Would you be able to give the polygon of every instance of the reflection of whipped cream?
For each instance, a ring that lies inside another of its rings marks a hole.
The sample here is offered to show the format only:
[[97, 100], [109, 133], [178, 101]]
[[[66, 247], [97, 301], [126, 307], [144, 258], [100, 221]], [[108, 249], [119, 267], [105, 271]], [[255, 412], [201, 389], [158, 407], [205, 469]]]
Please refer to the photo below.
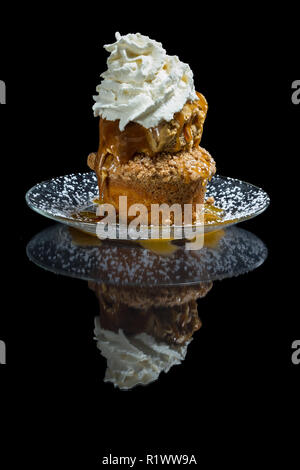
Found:
[[159, 375], [163, 371], [167, 373], [173, 365], [180, 364], [185, 358], [189, 341], [182, 345], [169, 345], [165, 343], [158, 342], [151, 336], [145, 333], [138, 334], [130, 337], [126, 336], [121, 329], [116, 333], [112, 331], [102, 329], [100, 323], [99, 318], [95, 318], [95, 338], [97, 341], [97, 346], [100, 350], [102, 355], [107, 359], [107, 368], [104, 381], [113, 383], [115, 387], [122, 389], [129, 389], [138, 384], [148, 384], [158, 379]]
[[187, 101], [197, 100], [193, 80], [193, 74], [188, 64], [181, 62], [177, 56], [168, 56], [160, 43], [138, 33], [122, 36], [116, 32], [116, 42], [110, 45], [103, 46], [111, 54], [107, 61], [108, 70], [101, 75], [104, 79], [96, 89], [99, 94], [93, 98], [96, 102], [93, 107], [95, 117], [100, 116], [110, 121], [120, 120], [119, 125], [121, 132], [129, 121], [134, 121], [147, 128], [154, 127], [164, 120], [169, 122], [176, 112], [180, 111]]

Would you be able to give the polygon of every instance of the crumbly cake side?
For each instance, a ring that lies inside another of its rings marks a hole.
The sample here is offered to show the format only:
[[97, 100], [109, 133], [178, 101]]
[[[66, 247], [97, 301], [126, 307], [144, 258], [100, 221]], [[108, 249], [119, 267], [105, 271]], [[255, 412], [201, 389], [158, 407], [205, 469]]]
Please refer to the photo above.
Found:
[[139, 288], [127, 286], [126, 289], [118, 287], [101, 284], [90, 281], [89, 286], [98, 296], [103, 295], [112, 302], [125, 304], [133, 308], [147, 310], [153, 306], [160, 307], [158, 306], [171, 307], [186, 303], [192, 300], [196, 300], [205, 296], [211, 290], [213, 283], [211, 282], [206, 282], [200, 283], [194, 286], [182, 287], [180, 286], [164, 288], [166, 287], [161, 287], [154, 290], [147, 288]]
[[[110, 162], [108, 168], [105, 163], [102, 169], [107, 177], [107, 182], [111, 190], [115, 187], [122, 192], [122, 188], [131, 188], [145, 196], [151, 196], [153, 202], [164, 202], [169, 204], [178, 203], [182, 204], [195, 202], [199, 204], [203, 202], [207, 181], [215, 174], [216, 168], [214, 160], [205, 149], [198, 147], [188, 152], [182, 151], [175, 154], [163, 152], [152, 157], [142, 154], [137, 154], [133, 159], [126, 163], [115, 165]], [[88, 163], [89, 167], [97, 172], [97, 168], [95, 168], [96, 154], [90, 154], [88, 158]], [[98, 174], [100, 180], [102, 176]]]
[[[139, 153], [126, 163], [116, 164], [115, 160], [108, 155], [101, 169], [95, 167], [97, 161], [96, 154], [90, 154], [88, 158], [89, 167], [95, 170], [98, 178], [99, 196], [101, 201], [112, 205], [119, 211], [119, 196], [127, 196], [128, 207], [134, 204], [142, 204], [149, 210], [152, 204], [166, 204], [170, 206], [177, 203], [182, 207], [186, 204], [192, 204], [192, 219], [197, 220], [197, 209], [196, 204], [204, 204], [207, 182], [215, 174], [216, 168], [214, 160], [205, 149], [198, 147], [188, 152], [182, 151], [175, 153], [163, 152], [152, 157]], [[170, 213], [170, 222], [174, 223], [174, 214]]]
[[[157, 295], [155, 300], [150, 298], [150, 293], [149, 288], [145, 298], [144, 293], [148, 290], [144, 289], [129, 288], [130, 293], [122, 289], [113, 288], [95, 283], [89, 283], [89, 287], [94, 290], [99, 300], [100, 312], [100, 321], [102, 328], [111, 330], [116, 332], [121, 329], [128, 335], [146, 333], [154, 337], [159, 340], [169, 343], [181, 344], [187, 341], [192, 337], [193, 333], [201, 327], [201, 322], [198, 315], [197, 298], [204, 297], [212, 287], [212, 283], [201, 283], [193, 288], [188, 288], [188, 294], [184, 292], [184, 298], [181, 298], [178, 288], [174, 288], [173, 297], [165, 288], [159, 289], [160, 295]], [[135, 302], [131, 301], [134, 294]]]

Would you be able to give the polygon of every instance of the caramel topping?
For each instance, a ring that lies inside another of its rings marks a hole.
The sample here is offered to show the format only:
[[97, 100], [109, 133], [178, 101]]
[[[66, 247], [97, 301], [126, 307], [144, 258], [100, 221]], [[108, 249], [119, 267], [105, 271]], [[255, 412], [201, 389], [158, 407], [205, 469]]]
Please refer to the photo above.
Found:
[[125, 163], [133, 157], [135, 153], [146, 153], [150, 155], [153, 153], [148, 139], [149, 130], [137, 123], [131, 122], [127, 125], [123, 131], [120, 131], [119, 126], [119, 120], [113, 121], [107, 121], [106, 119], [100, 118], [100, 143], [98, 152], [101, 156], [108, 153], [113, 155], [119, 163]]
[[154, 239], [150, 240], [143, 240], [139, 241], [139, 244], [144, 248], [158, 255], [163, 256], [167, 256], [171, 255], [176, 252], [179, 248], [179, 247], [173, 244], [172, 245], [172, 240], [168, 239], [169, 240], [157, 239]]
[[202, 109], [205, 114], [206, 115], [208, 108], [208, 104], [204, 96], [200, 93], [196, 91], [197, 97], [198, 95], [198, 100], [194, 103], [198, 103], [198, 106]]
[[[144, 153], [151, 156], [158, 152], [163, 150], [156, 150], [162, 147], [157, 144], [160, 138], [161, 125], [150, 129], [145, 128], [139, 124], [132, 122], [128, 123], [124, 130], [120, 132], [119, 125], [119, 120], [113, 121], [109, 121], [100, 117], [100, 141], [97, 158], [97, 167], [99, 172], [103, 165], [103, 160], [106, 154], [112, 154], [118, 163], [126, 163], [137, 153]], [[176, 136], [176, 144], [174, 150], [175, 152], [181, 150], [180, 134], [183, 134], [188, 145], [193, 139], [191, 128], [192, 124], [195, 124], [198, 128], [202, 129], [204, 120], [207, 112], [207, 103], [203, 95], [196, 93], [199, 99], [187, 105], [190, 112], [188, 116], [183, 110], [174, 115], [174, 119], [178, 125]], [[195, 122], [190, 122], [192, 113], [196, 108], [200, 109], [200, 115], [197, 115]], [[154, 141], [157, 145], [157, 149], [155, 149]]]
[[[136, 154], [143, 153], [151, 157], [157, 153], [164, 151], [170, 141], [174, 136], [175, 131], [175, 145], [172, 145], [172, 152], [177, 152], [181, 150], [183, 146], [181, 140], [183, 135], [186, 145], [198, 146], [202, 135], [203, 126], [207, 111], [207, 102], [202, 94], [197, 93], [198, 99], [185, 105], [182, 110], [174, 115], [174, 119], [169, 123], [161, 123], [156, 127], [148, 129], [137, 123], [133, 122], [128, 123], [122, 132], [119, 128], [119, 120], [111, 121], [101, 118], [99, 125], [100, 140], [98, 152], [94, 160], [90, 157], [90, 166], [92, 164], [98, 176], [99, 182], [99, 199], [103, 200], [104, 194], [109, 172], [118, 165], [127, 163]], [[192, 127], [197, 129], [197, 137], [193, 143], [193, 136]], [[208, 178], [209, 174], [204, 171], [204, 176]], [[171, 131], [171, 135], [167, 134]]]
[[[229, 224], [232, 220], [223, 222], [223, 219], [225, 215], [225, 211], [222, 209], [217, 207], [210, 203], [205, 202], [204, 207], [204, 223], [208, 225], [215, 224], [219, 226]], [[96, 223], [100, 221], [104, 217], [97, 215], [95, 206], [95, 211], [82, 211], [72, 214], [72, 217], [77, 220], [83, 222], [92, 223]], [[157, 251], [159, 246], [164, 246], [164, 243], [167, 243], [168, 240], [158, 239], [160, 240], [152, 240], [149, 242], [147, 241], [153, 250], [156, 245]], [[100, 204], [103, 202], [97, 198], [94, 202], [96, 204]], [[128, 216], [128, 221], [135, 218]], [[147, 247], [146, 242], [143, 241], [144, 245], [142, 246]], [[75, 229], [75, 234], [77, 231]]]
[[[184, 113], [181, 111], [174, 115], [174, 119], [178, 122], [179, 126], [177, 134], [177, 139], [176, 144], [175, 151], [179, 151], [181, 148], [180, 136], [183, 132], [185, 139], [188, 144], [193, 140], [193, 136], [191, 130], [191, 125], [190, 118], [187, 123], [186, 121]], [[198, 99], [188, 105], [191, 113], [198, 108], [200, 111], [200, 115], [198, 115], [194, 124], [201, 130], [201, 136], [202, 132], [205, 116], [206, 117], [208, 107], [207, 102], [203, 95], [200, 93], [196, 92]], [[199, 138], [195, 143], [195, 147], [201, 143]]]
[[184, 127], [184, 136], [187, 143], [190, 143], [191, 142], [193, 138], [190, 126], [191, 125], [187, 124]]

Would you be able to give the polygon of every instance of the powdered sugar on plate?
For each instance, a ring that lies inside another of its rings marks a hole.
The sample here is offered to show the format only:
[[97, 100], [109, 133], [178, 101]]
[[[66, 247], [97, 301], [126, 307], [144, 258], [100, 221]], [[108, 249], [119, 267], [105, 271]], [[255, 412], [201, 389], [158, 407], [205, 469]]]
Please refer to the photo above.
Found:
[[[30, 208], [44, 216], [91, 233], [96, 233], [96, 221], [86, 221], [77, 215], [84, 211], [96, 212], [96, 205], [94, 201], [98, 196], [97, 178], [94, 172], [87, 172], [62, 176], [37, 184], [26, 193], [26, 200]], [[259, 215], [268, 207], [270, 200], [266, 192], [251, 184], [228, 177], [214, 176], [207, 186], [206, 198], [213, 196], [215, 206], [223, 210], [221, 223], [209, 222], [205, 224], [204, 231], [207, 232], [244, 221]]]

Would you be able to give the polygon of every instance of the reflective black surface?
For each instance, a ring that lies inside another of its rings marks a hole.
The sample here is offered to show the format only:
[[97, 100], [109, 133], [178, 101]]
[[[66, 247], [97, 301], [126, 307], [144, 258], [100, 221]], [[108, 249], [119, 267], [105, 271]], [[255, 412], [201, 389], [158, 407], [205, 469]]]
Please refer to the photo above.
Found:
[[[0, 339], [5, 340], [7, 348], [7, 365], [0, 368], [1, 426], [0, 467], [67, 467], [98, 468], [104, 455], [136, 455], [142, 459], [146, 453], [196, 453], [201, 468], [212, 468], [279, 465], [283, 468], [298, 466], [299, 366], [292, 365], [292, 342], [300, 336], [298, 306], [298, 171], [300, 106], [292, 105], [291, 90], [299, 42], [282, 31], [287, 24], [291, 33], [298, 33], [297, 16], [291, 9], [286, 19], [281, 10], [277, 20], [264, 17], [256, 10], [228, 12], [227, 18], [215, 11], [212, 17], [207, 16], [202, 5], [175, 7], [175, 12], [164, 17], [154, 5], [137, 7], [137, 16], [132, 14], [133, 6], [124, 5], [128, 15], [123, 16], [122, 5], [105, 6], [101, 3], [84, 13], [84, 6], [74, 6], [65, 13], [52, 7], [43, 11], [34, 6], [18, 5], [10, 19], [3, 4], [1, 12], [1, 79], [6, 82], [8, 104], [0, 107], [1, 140], [2, 240], [3, 276], [0, 322]], [[92, 98], [107, 56], [101, 45], [110, 42], [116, 29], [123, 33], [138, 30], [162, 42], [170, 54], [178, 54], [194, 71], [196, 88], [208, 99], [209, 108], [202, 144], [216, 159], [218, 173], [247, 181], [265, 189], [271, 198], [271, 206], [264, 214], [240, 226], [262, 240], [269, 250], [268, 259], [255, 270], [233, 278], [215, 281], [207, 295], [198, 301], [198, 314], [203, 326], [194, 333], [184, 360], [146, 387], [137, 386], [126, 393], [105, 382], [106, 360], [101, 356], [94, 338], [95, 318], [100, 316], [99, 301], [85, 280], [71, 278], [42, 270], [27, 258], [26, 248], [31, 239], [52, 224], [28, 209], [24, 199], [26, 191], [38, 182], [69, 173], [87, 171], [86, 155], [98, 148], [98, 123], [91, 112]], [[148, 26], [141, 17], [153, 14]]]
[[203, 249], [197, 250], [185, 250], [185, 241], [154, 241], [150, 240], [138, 242], [112, 241], [101, 241], [97, 238], [65, 226], [55, 225], [45, 230], [34, 237], [27, 246], [27, 256], [36, 264], [55, 273], [86, 280], [91, 280], [117, 286], [129, 286], [144, 287], [192, 284], [200, 282], [225, 279], [246, 273], [260, 266], [267, 257], [267, 248], [261, 240], [251, 233], [236, 227], [204, 235]]
[[[138, 385], [147, 385], [156, 381], [162, 372], [167, 373], [174, 366], [184, 361], [194, 332], [200, 329], [201, 321], [198, 314], [197, 299], [201, 310], [201, 300], [212, 288], [214, 281], [238, 276], [261, 266], [267, 257], [267, 249], [261, 240], [249, 232], [239, 228], [232, 228], [205, 235], [203, 249], [195, 251], [185, 250], [185, 244], [177, 241], [151, 241], [139, 243], [127, 242], [102, 242], [96, 238], [65, 226], [57, 225], [43, 231], [33, 238], [26, 248], [29, 259], [41, 267], [54, 273], [89, 281], [88, 285], [98, 298], [100, 309], [100, 316], [96, 317], [94, 333], [97, 346], [107, 363], [105, 382], [113, 383], [116, 388], [127, 391]], [[86, 301], [81, 298], [81, 305]]]

